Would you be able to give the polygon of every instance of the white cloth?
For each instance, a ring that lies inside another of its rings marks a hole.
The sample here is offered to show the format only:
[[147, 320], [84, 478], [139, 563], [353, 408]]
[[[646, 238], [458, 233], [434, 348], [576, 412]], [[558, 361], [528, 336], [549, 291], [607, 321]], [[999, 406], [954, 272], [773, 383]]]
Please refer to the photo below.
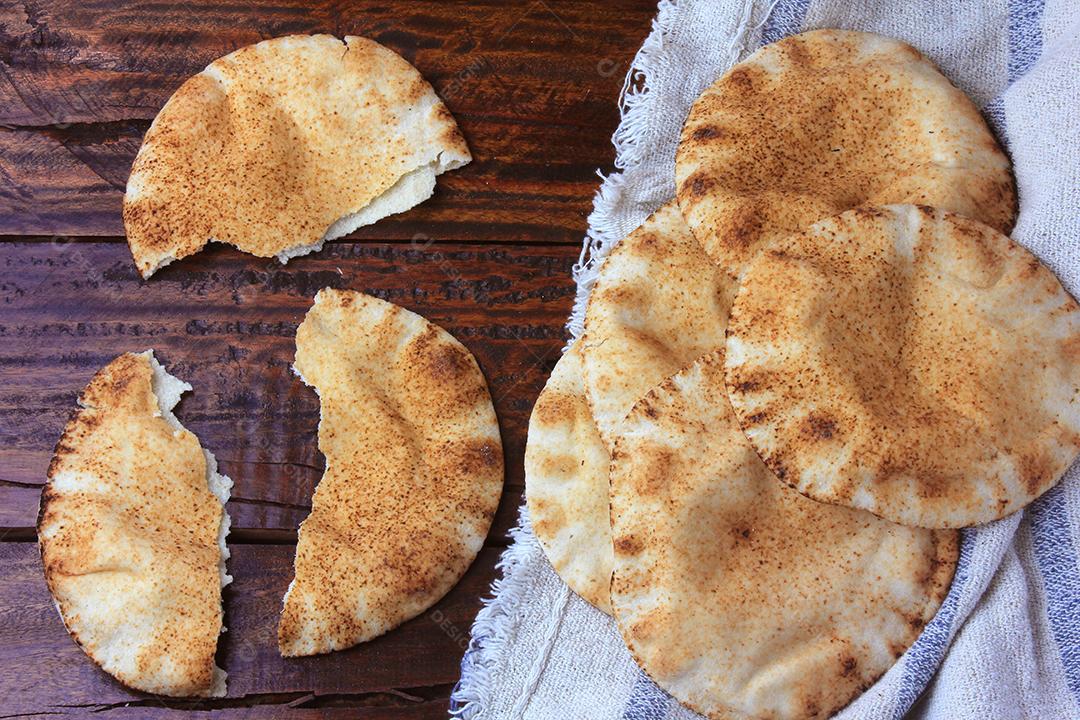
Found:
[[[1043, 258], [1075, 296], [1080, 290], [1080, 9], [1073, 0], [913, 0], [797, 0], [692, 2], [663, 0], [653, 27], [630, 70], [622, 100], [622, 119], [614, 138], [617, 173], [605, 179], [598, 193], [580, 265], [575, 272], [580, 294], [569, 326], [575, 337], [581, 330], [584, 306], [599, 262], [616, 243], [674, 194], [673, 165], [679, 130], [693, 99], [725, 69], [763, 44], [802, 30], [825, 27], [865, 30], [902, 38], [923, 51], [982, 107], [1012, 156], [1022, 210], [1013, 237]], [[1075, 466], [1061, 484], [1023, 512], [995, 523], [964, 532], [959, 570], [943, 607], [915, 644], [878, 683], [841, 713], [841, 718], [940, 718], [946, 720], [1025, 718], [1080, 718], [1080, 470]], [[633, 663], [611, 620], [570, 592], [547, 564], [524, 515], [501, 565], [503, 576], [478, 617], [452, 704], [452, 712], [469, 719], [647, 720], [696, 717], [657, 688]]]

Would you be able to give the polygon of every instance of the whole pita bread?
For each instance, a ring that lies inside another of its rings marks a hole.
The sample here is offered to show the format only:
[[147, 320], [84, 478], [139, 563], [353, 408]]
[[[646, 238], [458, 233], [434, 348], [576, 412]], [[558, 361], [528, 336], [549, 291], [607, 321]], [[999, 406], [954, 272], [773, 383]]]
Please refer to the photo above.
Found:
[[737, 277], [748, 260], [764, 244], [855, 206], [908, 202], [940, 207], [974, 217], [1008, 233], [1016, 214], [1016, 196], [1009, 163], [973, 103], [915, 49], [898, 40], [867, 33], [816, 29], [767, 45], [731, 69], [704, 92], [693, 105], [683, 129], [676, 159], [677, 199], [694, 234], [721, 266]]
[[958, 555], [958, 533], [902, 527], [864, 512], [815, 502], [784, 486], [765, 468], [739, 430], [725, 396], [722, 347], [661, 384], [633, 407], [614, 451], [611, 474], [611, 508], [615, 554], [612, 602], [619, 629], [636, 660], [657, 683], [690, 708], [716, 719], [827, 718], [877, 680], [914, 641], [946, 595]]
[[297, 330], [295, 372], [321, 396], [319, 447], [326, 458], [326, 470], [315, 491], [310, 516], [300, 525], [294, 580], [286, 594], [278, 630], [279, 648], [284, 656], [310, 655], [342, 649], [377, 636], [428, 609], [456, 584], [481, 548], [496, 510], [503, 482], [503, 457], [498, 424], [484, 377], [471, 353], [444, 330], [401, 307], [358, 292], [323, 289]]
[[569, 587], [603, 612], [610, 614], [610, 585], [613, 557], [608, 516], [609, 454], [598, 432], [585, 396], [581, 363], [581, 340], [572, 345], [557, 363], [536, 402], [530, 419], [525, 457], [526, 496], [532, 528], [552, 566]]
[[736, 286], [703, 252], [687, 227], [674, 201], [658, 210], [614, 248], [602, 264], [587, 307], [582, 352], [586, 392], [599, 430], [609, 449], [613, 447], [622, 421], [636, 401], [654, 386], [704, 353], [723, 345], [727, 316]]
[[319, 249], [325, 241], [412, 207], [432, 195], [436, 175], [469, 163], [471, 156], [452, 115], [415, 68], [393, 51], [363, 37], [286, 36], [247, 46], [217, 60], [184, 83], [166, 103], [147, 132], [132, 169], [123, 206], [125, 227], [135, 263], [144, 278], [172, 261], [197, 252], [212, 239], [261, 257], [275, 256], [281, 261]]
[[121, 355], [98, 372], [85, 389], [55, 451], [43, 492], [37, 528], [45, 577], [66, 628], [83, 650], [107, 672], [132, 689], [169, 696], [224, 696], [226, 674], [213, 662], [219, 636], [224, 631], [220, 591], [231, 579], [225, 572], [229, 518], [224, 509], [233, 481], [217, 472], [216, 460], [170, 412], [190, 386], [167, 373], [149, 352]]
[[732, 311], [727, 345], [730, 397], [744, 431], [770, 468], [788, 484], [818, 500], [865, 509], [896, 522], [925, 527], [961, 527], [987, 522], [1015, 512], [1054, 484], [1080, 452], [1080, 307], [1035, 256], [989, 226], [939, 210], [906, 205], [848, 211], [767, 248], [749, 265]]

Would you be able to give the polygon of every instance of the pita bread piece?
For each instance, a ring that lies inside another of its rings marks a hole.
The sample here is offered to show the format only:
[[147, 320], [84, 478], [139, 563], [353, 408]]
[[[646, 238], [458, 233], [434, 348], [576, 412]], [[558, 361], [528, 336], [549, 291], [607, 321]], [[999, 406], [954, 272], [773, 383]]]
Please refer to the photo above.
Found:
[[229, 518], [224, 509], [233, 481], [218, 473], [215, 459], [171, 412], [189, 385], [168, 374], [148, 352], [121, 355], [97, 373], [81, 395], [80, 408], [70, 420], [56, 448], [43, 493], [37, 530], [46, 580], [66, 628], [83, 650], [108, 673], [132, 689], [168, 696], [224, 696], [226, 674], [213, 662], [219, 636], [224, 631], [220, 589], [232, 579], [225, 572]]
[[677, 198], [692, 230], [713, 257], [736, 277], [762, 245], [856, 206], [908, 202], [940, 207], [974, 217], [1008, 233], [1016, 214], [1016, 199], [1010, 164], [974, 104], [915, 49], [902, 42], [874, 34], [836, 30], [814, 30], [767, 45], [731, 69], [703, 93], [693, 105], [683, 129], [676, 159]]
[[458, 582], [482, 546], [497, 506], [503, 482], [503, 458], [498, 424], [484, 377], [471, 353], [446, 331], [399, 306], [357, 292], [323, 289], [297, 331], [296, 371], [321, 397], [319, 447], [326, 458], [326, 471], [314, 493], [311, 513], [300, 527], [294, 580], [286, 594], [278, 631], [280, 651], [286, 656], [311, 655], [346, 648], [382, 634], [431, 607]]
[[532, 527], [547, 557], [558, 574], [573, 590], [599, 609], [610, 615], [610, 584], [613, 560], [609, 520], [608, 484], [609, 454], [598, 432], [585, 396], [581, 363], [581, 343], [579, 339], [560, 359], [536, 402], [530, 419], [525, 457], [526, 495]]
[[733, 310], [728, 340], [728, 376], [732, 402], [746, 434], [771, 469], [787, 483], [815, 499], [865, 509], [896, 522], [923, 527], [962, 527], [991, 521], [1018, 510], [1053, 485], [1080, 452], [1080, 309], [1052, 274], [1032, 254], [989, 226], [942, 211], [912, 205], [848, 211], [766, 249], [749, 266]]
[[618, 626], [635, 659], [655, 681], [688, 707], [718, 720], [829, 718], [875, 682], [914, 641], [946, 596], [958, 555], [958, 533], [905, 528], [864, 512], [815, 502], [786, 487], [767, 471], [736, 425], [724, 389], [723, 349], [702, 358], [649, 393], [631, 411], [612, 459], [611, 500], [615, 561], [612, 601]]
[[199, 251], [210, 240], [226, 243], [260, 257], [276, 256], [281, 262], [319, 249], [324, 243], [391, 214], [403, 212], [431, 196], [437, 175], [470, 162], [471, 156], [452, 115], [415, 68], [393, 51], [363, 37], [286, 36], [247, 46], [217, 60], [182, 85], [162, 109], [147, 132], [128, 181], [123, 210], [128, 241], [138, 269], [145, 278], [164, 265]]
[[727, 316], [736, 286], [703, 252], [687, 227], [674, 201], [657, 211], [615, 247], [602, 264], [587, 307], [582, 353], [586, 389], [598, 428], [609, 448], [613, 447], [621, 422], [634, 403], [654, 386], [704, 353], [723, 345]]

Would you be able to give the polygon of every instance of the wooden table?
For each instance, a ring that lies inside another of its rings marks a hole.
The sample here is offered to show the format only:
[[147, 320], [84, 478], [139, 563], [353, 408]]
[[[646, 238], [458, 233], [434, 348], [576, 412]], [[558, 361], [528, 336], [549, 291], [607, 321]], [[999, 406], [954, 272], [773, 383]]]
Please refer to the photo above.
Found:
[[[595, 168], [609, 168], [618, 88], [655, 10], [655, 1], [470, 0], [466, 2], [283, 0], [259, 9], [248, 2], [123, 3], [116, 0], [3, 0], [0, 17], [0, 458], [0, 717], [40, 717], [157, 718], [162, 716], [401, 718], [444, 718], [470, 628], [522, 499], [525, 431], [531, 406], [558, 355], [574, 291], [570, 276], [597, 184]], [[284, 660], [276, 652], [275, 629], [283, 593], [291, 577], [296, 527], [305, 516], [324, 462], [316, 448], [317, 398], [290, 373], [295, 329], [319, 287], [357, 288], [404, 305], [450, 330], [475, 353], [490, 383], [502, 429], [507, 465], [505, 492], [487, 544], [461, 583], [428, 613], [361, 647], [316, 658]], [[412, 211], [377, 223], [283, 267], [218, 245], [140, 281], [124, 241], [120, 210], [127, 174], [143, 133], [172, 90], [215, 58], [265, 37], [312, 32], [367, 35], [402, 53], [430, 80], [458, 119], [476, 158], [470, 166], [441, 177], [435, 197]], [[178, 408], [179, 418], [214, 452], [235, 485], [230, 503], [233, 584], [225, 590], [227, 632], [220, 643], [219, 662], [230, 673], [227, 699], [178, 702], [128, 691], [94, 666], [63, 629], [42, 578], [34, 529], [41, 487], [53, 447], [80, 391], [95, 371], [122, 351], [154, 348], [169, 370], [195, 387]]]

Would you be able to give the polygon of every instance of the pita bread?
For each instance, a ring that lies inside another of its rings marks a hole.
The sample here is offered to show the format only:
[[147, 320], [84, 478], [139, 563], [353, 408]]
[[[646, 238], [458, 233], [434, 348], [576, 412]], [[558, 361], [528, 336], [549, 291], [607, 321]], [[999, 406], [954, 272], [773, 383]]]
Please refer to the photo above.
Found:
[[612, 602], [620, 631], [636, 660], [653, 679], [684, 704], [714, 719], [828, 718], [874, 683], [914, 641], [946, 596], [958, 555], [958, 533], [902, 527], [863, 512], [812, 501], [778, 482], [761, 463], [735, 423], [725, 394], [722, 347], [658, 386], [632, 409], [616, 447], [611, 469], [611, 507], [615, 556]]
[[66, 628], [83, 650], [108, 673], [130, 688], [167, 696], [224, 696], [226, 674], [213, 663], [219, 636], [224, 631], [220, 589], [232, 580], [225, 572], [229, 518], [224, 509], [233, 481], [217, 472], [216, 460], [177, 420], [171, 410], [191, 386], [168, 374], [149, 352], [121, 355], [97, 373], [81, 395], [79, 409], [67, 425], [49, 468], [37, 527], [45, 577]]
[[812, 30], [766, 46], [732, 68], [703, 93], [693, 105], [683, 129], [676, 159], [677, 199], [694, 234], [722, 267], [737, 277], [746, 263], [763, 244], [855, 206], [910, 202], [945, 208], [981, 220], [1007, 233], [1015, 219], [1016, 197], [1009, 162], [973, 103], [916, 50], [903, 42], [873, 34], [836, 30]]
[[431, 607], [458, 582], [482, 546], [497, 506], [503, 482], [503, 459], [499, 429], [485, 380], [473, 356], [445, 330], [398, 306], [358, 292], [323, 289], [297, 331], [296, 373], [322, 398], [318, 445], [326, 458], [326, 471], [314, 493], [311, 513], [300, 526], [294, 580], [286, 594], [278, 631], [280, 651], [286, 656], [312, 655], [345, 648], [378, 636]]
[[613, 559], [608, 515], [609, 453], [599, 435], [585, 396], [581, 363], [581, 343], [579, 339], [559, 360], [536, 402], [530, 419], [525, 457], [526, 496], [532, 528], [552, 566], [569, 587], [603, 612], [610, 614], [610, 584]]
[[166, 103], [147, 132], [128, 181], [123, 210], [128, 241], [137, 266], [144, 278], [172, 261], [197, 252], [210, 240], [226, 243], [260, 257], [276, 256], [281, 262], [319, 249], [324, 243], [391, 214], [403, 212], [431, 196], [437, 175], [470, 162], [471, 156], [453, 117], [415, 68], [393, 51], [363, 37], [284, 36], [245, 47], [217, 60], [183, 84]]
[[637, 229], [620, 242], [604, 260], [587, 307], [582, 353], [586, 389], [599, 431], [610, 449], [614, 446], [621, 422], [635, 402], [654, 386], [704, 353], [723, 345], [727, 316], [736, 287], [707, 257], [687, 227], [674, 201], [654, 213]]
[[1018, 510], [1053, 485], [1080, 452], [1080, 307], [1032, 254], [993, 229], [964, 217], [924, 207], [891, 206], [850, 211], [767, 248], [749, 266], [732, 312], [727, 345], [730, 397], [744, 431], [770, 468], [788, 484], [818, 500], [865, 509], [896, 522], [923, 527], [962, 527], [990, 521]]

